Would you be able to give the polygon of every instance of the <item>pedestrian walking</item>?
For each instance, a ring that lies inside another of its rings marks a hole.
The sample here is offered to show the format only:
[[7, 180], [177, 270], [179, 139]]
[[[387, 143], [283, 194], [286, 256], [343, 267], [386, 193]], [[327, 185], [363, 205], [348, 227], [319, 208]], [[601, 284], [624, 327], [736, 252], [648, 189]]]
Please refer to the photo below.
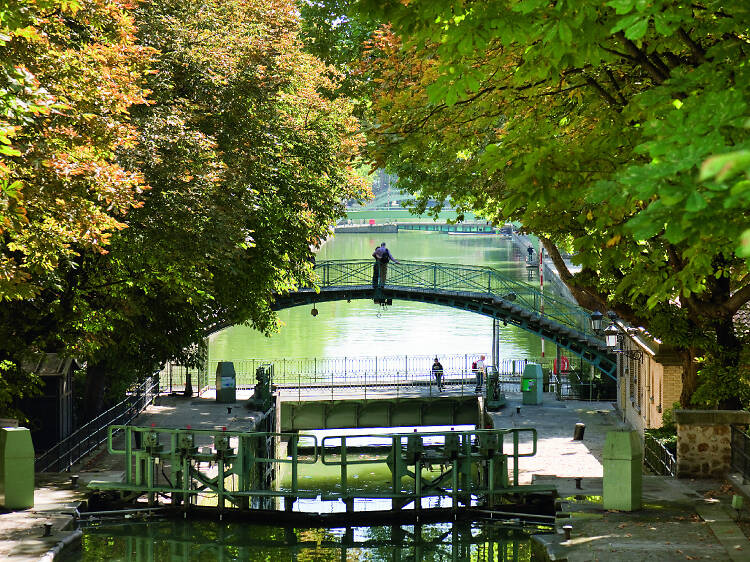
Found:
[[443, 374], [444, 372], [442, 364], [439, 361], [438, 357], [434, 357], [434, 362], [432, 366], [432, 373], [435, 377], [438, 389], [441, 393], [443, 390]]

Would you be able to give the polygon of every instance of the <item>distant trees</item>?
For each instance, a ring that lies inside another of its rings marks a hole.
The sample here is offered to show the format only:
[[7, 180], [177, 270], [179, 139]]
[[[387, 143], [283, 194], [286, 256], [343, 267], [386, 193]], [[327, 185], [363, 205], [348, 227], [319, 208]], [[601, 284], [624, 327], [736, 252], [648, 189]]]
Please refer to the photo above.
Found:
[[[87, 361], [86, 393], [92, 414], [102, 405], [107, 388], [117, 390], [170, 358], [194, 364], [204, 331], [219, 320], [250, 323], [266, 332], [276, 328], [270, 305], [271, 294], [311, 280], [310, 248], [327, 237], [329, 225], [343, 212], [342, 200], [361, 197], [365, 186], [352, 168], [360, 143], [350, 101], [325, 95], [336, 88], [337, 75], [311, 55], [304, 53], [297, 37], [299, 21], [292, 1], [208, 1], [196, 6], [169, 0], [132, 3], [88, 2], [51, 6], [57, 16], [40, 16], [47, 5], [29, 4], [41, 34], [56, 38], [76, 34], [75, 46], [101, 64], [70, 75], [82, 81], [89, 71], [101, 80], [75, 89], [85, 108], [70, 107], [65, 114], [96, 139], [79, 138], [70, 126], [52, 127], [41, 111], [31, 115], [31, 125], [43, 135], [56, 130], [67, 143], [72, 136], [83, 155], [91, 156], [93, 142], [111, 142], [100, 156], [100, 167], [87, 167], [96, 181], [107, 182], [118, 169], [118, 181], [103, 196], [93, 189], [91, 180], [63, 165], [55, 169], [90, 188], [79, 193], [82, 210], [72, 215], [91, 222], [101, 207], [111, 222], [100, 225], [98, 233], [78, 227], [82, 241], [62, 240], [59, 248], [45, 246], [49, 256], [46, 268], [31, 271], [15, 285], [28, 284], [32, 289], [17, 289], [0, 308], [0, 357], [13, 364], [27, 351], [62, 350]], [[50, 91], [45, 72], [56, 75], [69, 50], [41, 60], [32, 52], [27, 65], [41, 88]], [[120, 68], [87, 28], [95, 21], [128, 47], [119, 46], [116, 53], [129, 56]], [[1, 250], [21, 263], [31, 260], [29, 252], [8, 240]], [[65, 206], [76, 193], [61, 182], [58, 205]], [[30, 175], [21, 192], [25, 198], [42, 184]], [[12, 156], [15, 170], [35, 163], [24, 154]], [[7, 236], [22, 236], [27, 224], [18, 222]], [[117, 98], [119, 105], [105, 106], [96, 96]], [[113, 121], [100, 133], [94, 127], [100, 119]], [[127, 94], [116, 91], [120, 79]], [[118, 31], [113, 18], [129, 32]], [[27, 41], [16, 33], [11, 41]], [[16, 133], [13, 147], [21, 145]]]
[[[373, 88], [374, 127], [369, 132], [370, 152], [375, 162], [399, 174], [400, 185], [415, 194], [420, 209], [430, 197], [501, 220], [520, 220], [526, 229], [538, 235], [580, 304], [590, 308], [611, 309], [681, 351], [684, 362], [682, 405], [698, 403], [734, 407], [750, 399], [747, 357], [732, 320], [750, 298], [748, 262], [750, 111], [747, 32], [750, 22], [746, 1], [712, 2], [689, 5], [665, 1], [564, 2], [499, 0], [477, 3], [440, 0], [406, 2], [357, 1], [368, 17], [390, 22], [375, 33], [364, 53], [365, 70]], [[571, 275], [560, 257], [559, 247], [574, 250], [582, 271]]]

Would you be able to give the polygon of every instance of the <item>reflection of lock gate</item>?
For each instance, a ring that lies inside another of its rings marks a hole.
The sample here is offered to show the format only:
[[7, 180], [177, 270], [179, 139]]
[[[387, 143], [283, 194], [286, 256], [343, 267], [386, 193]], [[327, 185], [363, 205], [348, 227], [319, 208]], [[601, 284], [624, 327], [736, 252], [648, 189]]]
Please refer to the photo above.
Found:
[[[414, 502], [415, 509], [421, 509], [420, 497], [450, 497], [454, 507], [472, 502], [472, 498], [491, 506], [504, 494], [525, 494], [552, 493], [553, 488], [547, 486], [519, 485], [519, 458], [536, 454], [537, 434], [533, 428], [324, 437], [320, 443], [315, 436], [295, 433], [239, 432], [110, 426], [108, 446], [111, 453], [125, 456], [126, 482], [91, 482], [90, 488], [119, 491], [122, 499], [133, 499], [145, 494], [152, 505], [162, 496], [169, 497], [174, 505], [186, 510], [197, 503], [199, 497], [216, 497], [219, 510], [231, 508], [242, 510], [258, 507], [268, 508], [274, 497], [285, 497], [285, 508], [291, 509], [296, 499], [320, 497], [324, 500], [342, 500], [351, 511], [355, 499], [391, 498], [394, 509], [400, 509]], [[383, 492], [372, 492], [354, 489], [349, 483], [349, 467], [365, 464], [386, 464], [391, 472], [390, 490]], [[300, 471], [320, 459], [323, 465], [339, 467], [339, 489], [328, 492], [300, 487]], [[286, 491], [275, 489], [274, 479], [279, 476], [282, 465], [290, 471], [291, 486]], [[348, 452], [356, 441], [369, 441], [367, 458], [360, 454], [354, 457]], [[114, 449], [111, 436], [118, 431], [124, 432], [125, 449]], [[142, 449], [134, 447], [136, 434], [141, 434]], [[200, 440], [212, 442], [210, 447], [198, 446]], [[526, 442], [518, 442], [525, 433]]]

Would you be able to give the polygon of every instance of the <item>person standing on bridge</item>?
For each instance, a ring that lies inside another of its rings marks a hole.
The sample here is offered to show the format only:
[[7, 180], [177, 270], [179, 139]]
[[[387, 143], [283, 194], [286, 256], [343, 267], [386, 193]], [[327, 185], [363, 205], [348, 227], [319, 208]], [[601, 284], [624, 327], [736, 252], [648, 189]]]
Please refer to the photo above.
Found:
[[432, 366], [432, 373], [435, 377], [438, 389], [441, 393], [443, 390], [443, 382], [442, 380], [444, 371], [441, 363], [439, 362], [438, 357], [435, 357], [434, 362]]
[[476, 386], [475, 391], [480, 393], [483, 382], [486, 367], [485, 362], [485, 355], [481, 355], [479, 360], [476, 364]]
[[375, 261], [373, 267], [372, 285], [373, 289], [377, 288], [378, 284], [379, 274], [379, 260], [376, 256], [381, 247], [376, 246], [375, 250], [372, 255], [375, 257]]
[[387, 248], [384, 241], [372, 254], [378, 265], [378, 286], [382, 288], [385, 284], [387, 273], [387, 267], [389, 262], [392, 261], [397, 264], [400, 264], [391, 254]]

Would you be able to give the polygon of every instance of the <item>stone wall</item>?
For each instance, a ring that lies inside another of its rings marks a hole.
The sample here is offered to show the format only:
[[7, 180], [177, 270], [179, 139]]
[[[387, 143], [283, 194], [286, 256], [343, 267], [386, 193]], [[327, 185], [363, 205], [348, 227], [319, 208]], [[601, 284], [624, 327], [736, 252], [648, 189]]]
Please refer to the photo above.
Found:
[[721, 410], [675, 410], [678, 436], [677, 451], [677, 476], [696, 478], [723, 478], [731, 471], [731, 457], [730, 429], [733, 424], [746, 425], [750, 423], [750, 412]]

